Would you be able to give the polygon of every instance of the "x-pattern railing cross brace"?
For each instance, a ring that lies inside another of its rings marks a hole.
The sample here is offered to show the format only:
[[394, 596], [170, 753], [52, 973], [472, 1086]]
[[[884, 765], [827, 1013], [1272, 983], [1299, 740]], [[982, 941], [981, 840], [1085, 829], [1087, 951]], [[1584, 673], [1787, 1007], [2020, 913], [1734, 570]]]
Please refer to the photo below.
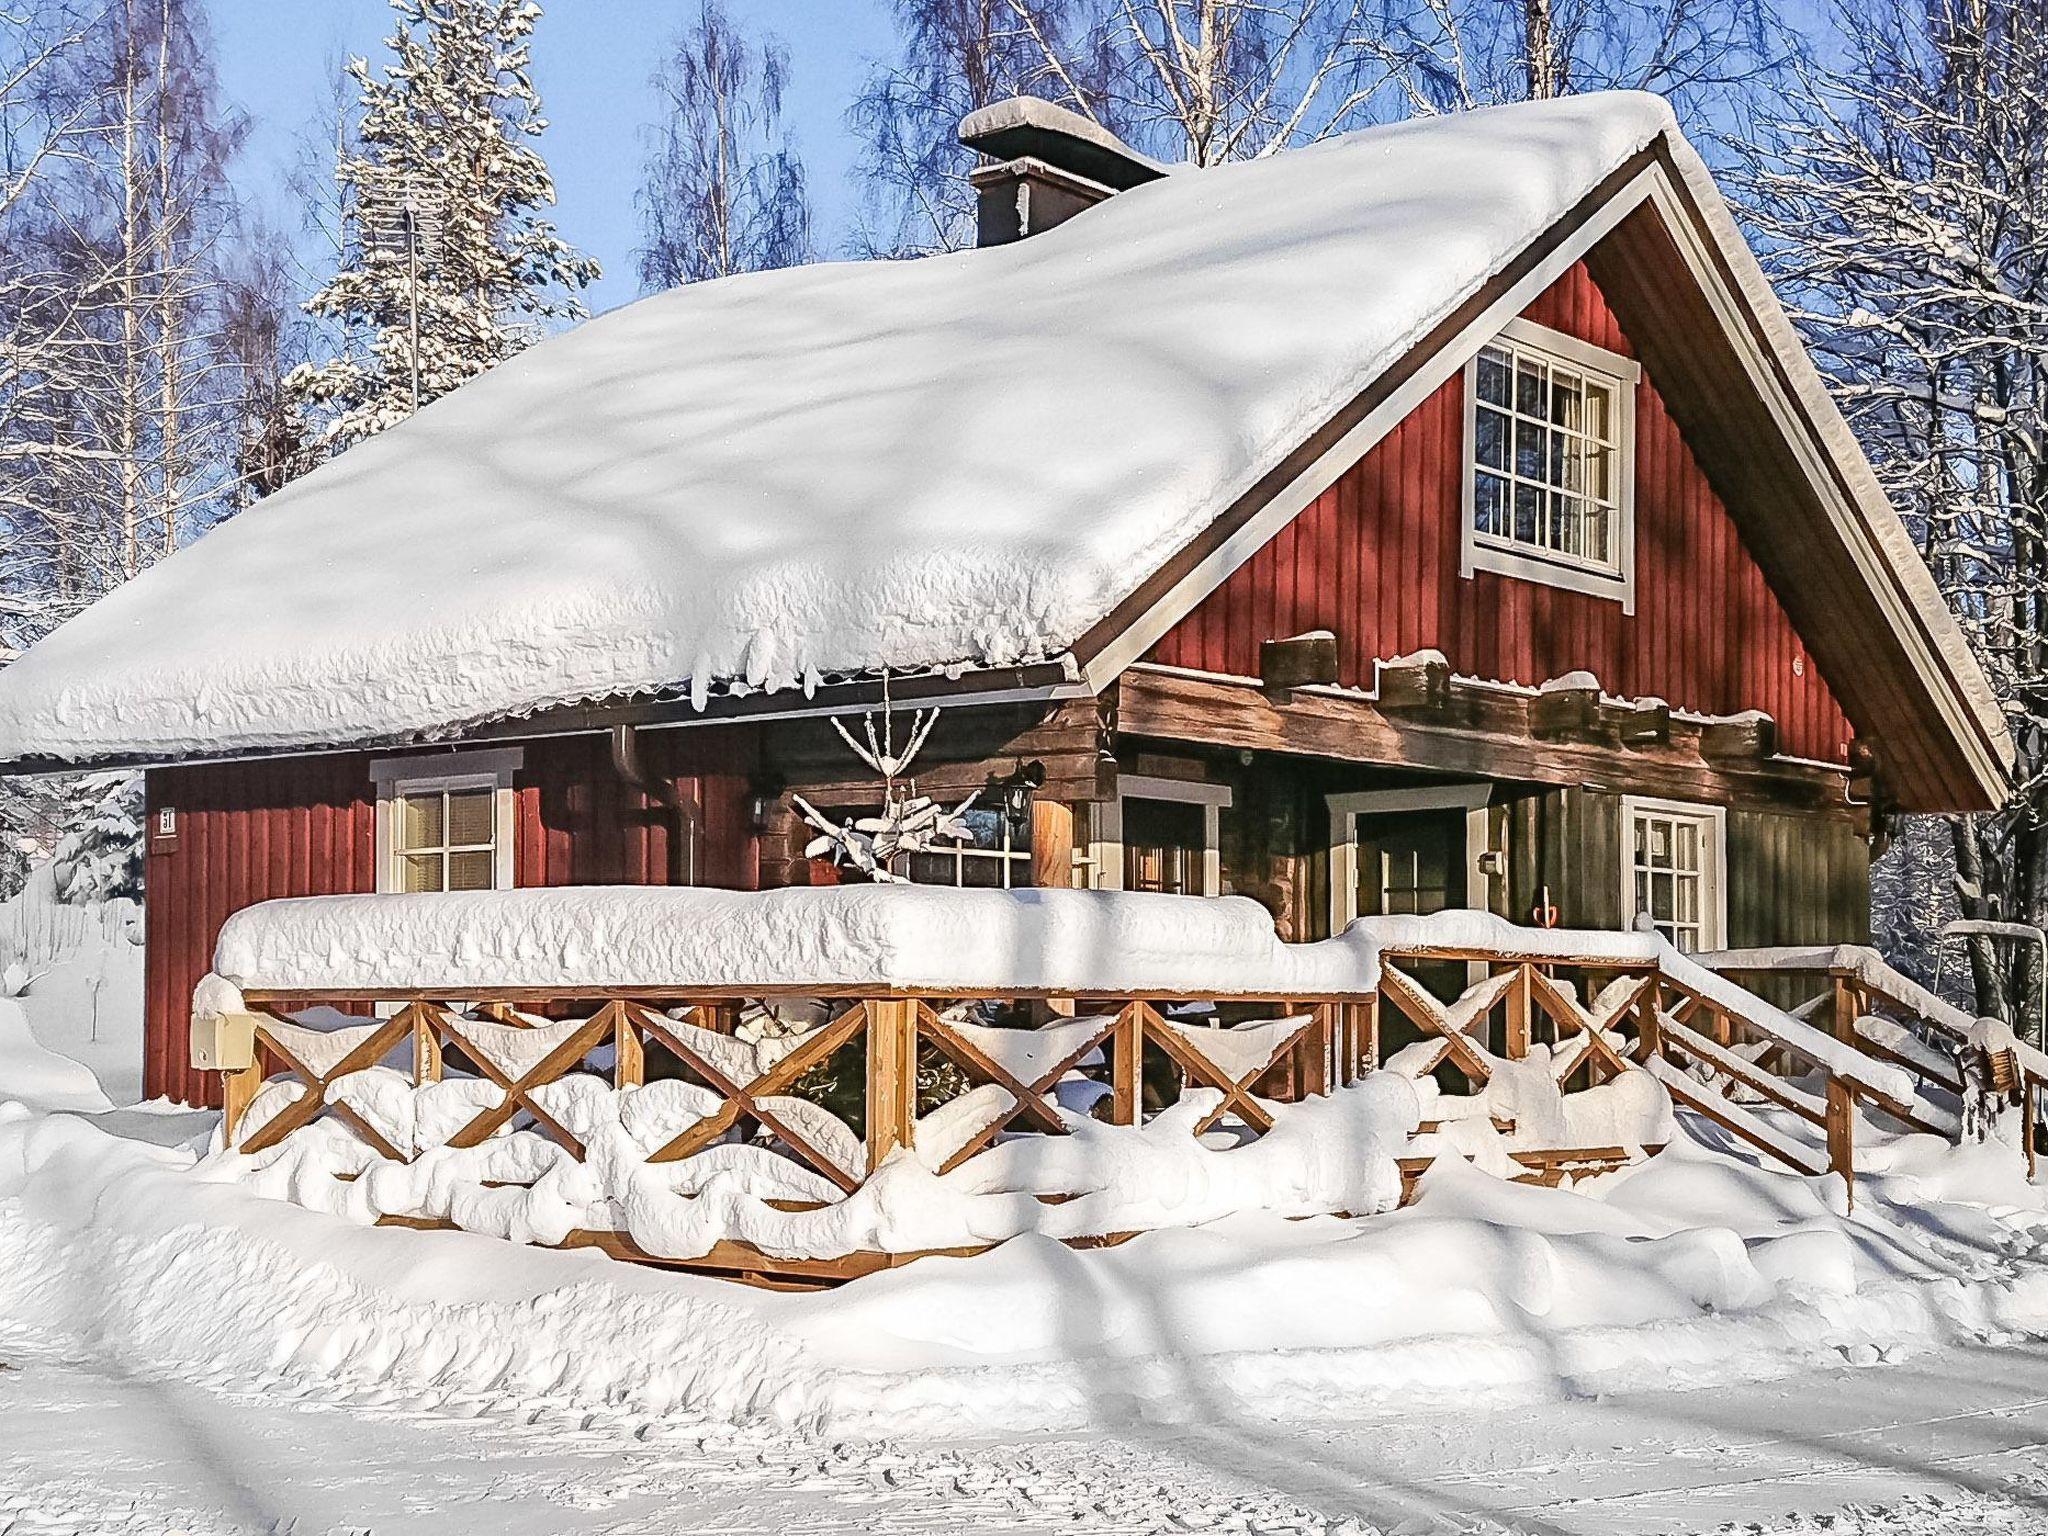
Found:
[[258, 1025], [257, 1034], [258, 1049], [270, 1051], [304, 1082], [306, 1091], [239, 1146], [245, 1155], [266, 1150], [311, 1121], [324, 1110], [337, 1116], [383, 1157], [402, 1161], [404, 1156], [373, 1124], [346, 1103], [329, 1099], [328, 1091], [339, 1078], [376, 1066], [411, 1035], [419, 1005], [412, 1005], [378, 1027], [350, 1050], [325, 1075], [314, 1071], [270, 1031]]
[[1059, 1081], [1108, 1040], [1133, 1017], [1133, 1009], [1128, 1007], [1107, 1020], [1027, 1084], [967, 1038], [953, 1030], [927, 1003], [918, 1003], [918, 1023], [921, 1036], [971, 1076], [1004, 1089], [1015, 1102], [1009, 1111], [982, 1129], [947, 1158], [938, 1171], [944, 1174], [993, 1143], [1000, 1133], [1021, 1118], [1047, 1133], [1064, 1134], [1067, 1127], [1056, 1111], [1046, 1104], [1044, 1096], [1054, 1091]]
[[[533, 1089], [555, 1081], [582, 1062], [584, 1057], [613, 1036], [619, 1004], [613, 1002], [584, 1022], [517, 1078], [494, 1063], [483, 1049], [463, 1036], [455, 1026], [458, 1021], [449, 1009], [436, 1010], [430, 1025], [443, 1046], [452, 1043], [473, 1061], [482, 1076], [503, 1090], [502, 1102], [469, 1120], [444, 1143], [451, 1148], [470, 1148], [486, 1141], [524, 1109], [542, 1129], [581, 1160], [586, 1151], [583, 1142], [531, 1098]], [[510, 1029], [521, 1025], [501, 1024]]]
[[1200, 1136], [1215, 1128], [1233, 1108], [1244, 1122], [1260, 1135], [1272, 1128], [1273, 1119], [1252, 1095], [1249, 1089], [1313, 1027], [1314, 1016], [1304, 1016], [1296, 1026], [1278, 1039], [1266, 1061], [1239, 1079], [1202, 1054], [1181, 1032], [1175, 1029], [1148, 1005], [1138, 1004], [1137, 1023], [1141, 1030], [1141, 1039], [1151, 1039], [1179, 1066], [1190, 1082], [1219, 1090], [1224, 1099], [1195, 1125], [1193, 1134]]
[[761, 1100], [781, 1094], [867, 1026], [867, 1005], [857, 1004], [808, 1036], [788, 1055], [743, 1086], [692, 1047], [661, 1016], [638, 1004], [621, 1004], [632, 1027], [661, 1044], [725, 1100], [715, 1113], [697, 1122], [650, 1155], [649, 1162], [676, 1162], [693, 1155], [732, 1129], [743, 1115], [753, 1119], [778, 1137], [823, 1176], [850, 1194], [859, 1188], [860, 1178], [823, 1152]]

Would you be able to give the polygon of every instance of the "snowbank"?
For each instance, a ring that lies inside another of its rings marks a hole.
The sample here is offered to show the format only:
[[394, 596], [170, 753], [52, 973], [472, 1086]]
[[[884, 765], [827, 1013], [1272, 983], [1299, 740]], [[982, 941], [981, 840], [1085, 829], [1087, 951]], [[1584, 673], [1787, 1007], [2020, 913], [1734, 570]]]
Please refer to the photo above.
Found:
[[[582, 1160], [538, 1133], [515, 1131], [463, 1149], [441, 1145], [467, 1118], [502, 1097], [492, 1085], [471, 1079], [413, 1086], [381, 1067], [340, 1080], [334, 1093], [417, 1157], [406, 1163], [380, 1157], [338, 1120], [322, 1119], [253, 1156], [224, 1150], [200, 1174], [367, 1224], [387, 1215], [431, 1218], [522, 1243], [560, 1244], [574, 1230], [620, 1230], [657, 1257], [700, 1257], [722, 1241], [743, 1241], [780, 1257], [823, 1259], [864, 1252], [915, 1252], [988, 1245], [1028, 1234], [1070, 1239], [1205, 1223], [1248, 1211], [1295, 1217], [1390, 1211], [1401, 1197], [1399, 1158], [1418, 1122], [1417, 1091], [1405, 1077], [1383, 1072], [1322, 1099], [1271, 1107], [1274, 1129], [1246, 1146], [1215, 1146], [1195, 1136], [1195, 1125], [1222, 1101], [1214, 1090], [1194, 1090], [1140, 1127], [1114, 1126], [1061, 1110], [1068, 1135], [1023, 1137], [999, 1144], [943, 1176], [933, 1171], [976, 1126], [973, 1119], [937, 1112], [957, 1128], [950, 1145], [920, 1126], [919, 1149], [896, 1152], [848, 1195], [806, 1167], [762, 1146], [726, 1140], [680, 1162], [650, 1163], [648, 1154], [718, 1108], [717, 1096], [682, 1082], [616, 1090], [595, 1077], [570, 1077], [538, 1095], [586, 1146]], [[785, 1098], [772, 1106], [794, 1116], [815, 1145], [828, 1125], [844, 1134], [841, 1165], [858, 1164], [861, 1148], [838, 1120], [805, 1101]], [[249, 1134], [296, 1096], [297, 1084], [266, 1087], [246, 1117]]]
[[1790, 1177], [1683, 1140], [1642, 1168], [1559, 1192], [1504, 1184], [1460, 1163], [1439, 1165], [1410, 1209], [1360, 1222], [1247, 1215], [1091, 1252], [1028, 1236], [975, 1260], [929, 1260], [819, 1296], [790, 1296], [457, 1234], [362, 1228], [189, 1175], [189, 1156], [119, 1141], [83, 1122], [0, 1109], [0, 1324], [33, 1327], [135, 1370], [200, 1376], [274, 1391], [305, 1383], [456, 1411], [522, 1410], [542, 1402], [781, 1421], [836, 1435], [1009, 1433], [1146, 1419], [1336, 1419], [1381, 1407], [1476, 1406], [1663, 1385], [1706, 1385], [2048, 1330], [2048, 1216], [2009, 1156], [1863, 1131], [1878, 1168], [1860, 1179], [1855, 1217], [1844, 1217], [1838, 1180]]
[[27, 1013], [15, 998], [0, 998], [0, 1103], [12, 1102], [43, 1110], [105, 1111], [113, 1105], [89, 1069], [78, 1062], [40, 1045], [31, 1032]]
[[[820, 265], [693, 285], [634, 304], [543, 342], [212, 531], [48, 637], [0, 676], [0, 759], [214, 751], [397, 737], [584, 699], [676, 688], [788, 688], [843, 671], [1001, 665], [1055, 658], [1636, 151], [1677, 129], [1667, 106], [1649, 94], [1583, 96], [1376, 128], [1287, 154], [1170, 177], [1125, 193], [1060, 228], [1012, 246], [915, 261]], [[1022, 462], [1018, 443], [1058, 442], [1054, 458]]]

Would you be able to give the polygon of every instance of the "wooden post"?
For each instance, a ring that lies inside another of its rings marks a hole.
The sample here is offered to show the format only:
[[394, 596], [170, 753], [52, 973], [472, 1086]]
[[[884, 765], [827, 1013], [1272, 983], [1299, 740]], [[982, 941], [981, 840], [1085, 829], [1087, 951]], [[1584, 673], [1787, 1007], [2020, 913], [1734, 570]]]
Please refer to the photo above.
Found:
[[240, 1122], [263, 1083], [261, 1060], [262, 1045], [258, 1044], [256, 1057], [248, 1067], [222, 1074], [223, 1126], [224, 1145], [234, 1147]]
[[915, 1127], [917, 1003], [909, 1000], [881, 1000], [867, 1003], [867, 1092], [866, 1107], [868, 1166], [871, 1173], [895, 1149], [910, 1143]]
[[1113, 1124], [1135, 1126], [1142, 1121], [1142, 1085], [1144, 1004], [1132, 1003], [1121, 1011], [1111, 1042], [1112, 1112]]
[[1034, 887], [1066, 889], [1073, 887], [1076, 814], [1072, 803], [1036, 797], [1031, 804], [1031, 876]]
[[2037, 1172], [2037, 1142], [2039, 1118], [2039, 1099], [2046, 1085], [2042, 1080], [2030, 1077], [2022, 1077], [2022, 1125], [2028, 1180], [2033, 1182]]
[[1317, 1004], [1312, 1007], [1312, 1022], [1297, 1050], [1301, 1067], [1297, 1082], [1302, 1097], [1327, 1096], [1332, 1088], [1331, 1053], [1334, 1033], [1332, 1023], [1335, 1008], [1329, 1004]]
[[1531, 964], [1523, 963], [1517, 966], [1515, 979], [1507, 995], [1507, 1019], [1503, 1053], [1507, 1059], [1520, 1061], [1527, 1057], [1531, 1040], [1532, 1002]]
[[631, 1011], [615, 1001], [607, 1006], [613, 1011], [614, 1043], [614, 1088], [641, 1087], [645, 1080], [645, 1044], [634, 1025]]
[[1854, 1208], [1854, 1126], [1855, 1106], [1853, 1088], [1837, 1075], [1830, 1073], [1827, 1079], [1825, 1123], [1829, 1167], [1844, 1177], [1848, 1206]]
[[1858, 990], [1849, 980], [1837, 976], [1833, 982], [1833, 1003], [1832, 1022], [1833, 1032], [1837, 1039], [1850, 1044], [1857, 1043], [1856, 1022], [1860, 1014]]
[[413, 1069], [415, 1085], [442, 1080], [444, 1071], [441, 1041], [435, 1027], [435, 1016], [430, 1005], [416, 1003], [411, 1006], [413, 1035]]
[[1358, 1047], [1359, 1076], [1363, 1076], [1380, 1068], [1380, 995], [1376, 989], [1362, 1005]]

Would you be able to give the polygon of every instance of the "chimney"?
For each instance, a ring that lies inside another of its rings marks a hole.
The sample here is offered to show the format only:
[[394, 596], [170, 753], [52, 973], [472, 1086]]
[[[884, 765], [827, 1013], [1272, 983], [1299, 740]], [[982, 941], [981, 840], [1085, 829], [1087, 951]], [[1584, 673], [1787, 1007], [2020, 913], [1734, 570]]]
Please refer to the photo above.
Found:
[[1138, 153], [1095, 122], [1042, 99], [1024, 95], [975, 110], [960, 124], [959, 141], [986, 157], [970, 177], [978, 195], [977, 245], [983, 247], [1007, 244], [1054, 227], [1117, 192], [1165, 177], [1168, 168]]

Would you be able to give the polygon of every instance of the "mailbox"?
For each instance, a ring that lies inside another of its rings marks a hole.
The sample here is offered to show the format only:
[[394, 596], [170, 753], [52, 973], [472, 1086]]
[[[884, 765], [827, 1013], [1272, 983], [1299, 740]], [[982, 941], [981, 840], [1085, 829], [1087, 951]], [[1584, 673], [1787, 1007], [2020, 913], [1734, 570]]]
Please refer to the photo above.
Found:
[[254, 1066], [256, 1015], [244, 1012], [194, 1014], [191, 1022], [190, 1057], [193, 1070], [234, 1073]]

